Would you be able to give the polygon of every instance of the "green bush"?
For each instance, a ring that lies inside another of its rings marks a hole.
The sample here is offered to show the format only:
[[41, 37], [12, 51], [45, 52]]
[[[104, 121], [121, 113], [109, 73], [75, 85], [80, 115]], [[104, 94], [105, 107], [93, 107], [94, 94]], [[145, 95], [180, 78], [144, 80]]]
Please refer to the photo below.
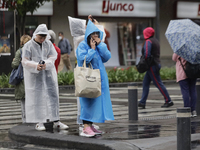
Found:
[[74, 83], [74, 74], [71, 70], [70, 72], [62, 72], [58, 73], [58, 84], [61, 85], [73, 85]]
[[9, 88], [13, 86], [9, 84], [9, 80], [10, 74], [7, 75], [3, 73], [0, 77], [0, 88]]
[[[143, 80], [145, 73], [142, 73], [142, 74], [137, 71], [136, 67], [129, 67], [125, 69], [121, 68], [114, 67], [113, 69], [107, 70], [108, 77], [109, 83], [117, 83], [128, 82], [132, 82], [143, 81]], [[71, 70], [70, 72], [62, 72], [58, 73], [58, 84], [61, 85], [73, 85], [74, 83], [74, 74]], [[175, 80], [176, 78], [176, 72], [175, 67], [162, 67], [160, 71], [160, 75], [162, 80]], [[7, 75], [3, 74], [0, 77], [0, 88], [7, 88], [14, 87], [9, 84], [9, 78], [10, 74]]]
[[[137, 67], [129, 67], [125, 69], [121, 68], [116, 68], [115, 66], [115, 68], [108, 70], [107, 71], [109, 83], [115, 83], [128, 82], [132, 82], [143, 81], [143, 80], [145, 73], [139, 73], [136, 68]], [[161, 68], [160, 73], [161, 79], [164, 80], [172, 80], [176, 79], [176, 72], [175, 67], [167, 68], [169, 67], [163, 67], [165, 68]]]

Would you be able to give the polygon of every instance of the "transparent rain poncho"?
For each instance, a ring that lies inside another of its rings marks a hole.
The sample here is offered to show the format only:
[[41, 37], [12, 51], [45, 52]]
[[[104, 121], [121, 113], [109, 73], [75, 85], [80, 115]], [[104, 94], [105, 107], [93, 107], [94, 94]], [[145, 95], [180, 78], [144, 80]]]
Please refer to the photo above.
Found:
[[[24, 72], [25, 94], [25, 102], [26, 118], [26, 122], [31, 123], [35, 123], [39, 122], [44, 123], [48, 119], [51, 121], [59, 120], [59, 101], [58, 88], [57, 75], [54, 63], [57, 58], [57, 53], [53, 45], [50, 41], [50, 36], [47, 28], [45, 24], [40, 24], [37, 28], [34, 33], [32, 39], [24, 45], [23, 50], [22, 60], [22, 64], [24, 68]], [[40, 47], [40, 45], [34, 41], [35, 37], [39, 34], [48, 34], [45, 40]], [[38, 63], [40, 60], [44, 60], [46, 65], [46, 69], [38, 72], [37, 67]]]

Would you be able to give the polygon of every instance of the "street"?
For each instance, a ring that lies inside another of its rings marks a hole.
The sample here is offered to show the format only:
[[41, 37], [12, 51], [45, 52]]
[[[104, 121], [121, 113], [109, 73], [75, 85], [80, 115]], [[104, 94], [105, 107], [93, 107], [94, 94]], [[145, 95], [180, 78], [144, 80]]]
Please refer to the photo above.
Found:
[[[112, 140], [127, 140], [157, 137], [161, 137], [172, 136], [176, 135], [176, 123], [174, 123], [174, 119], [176, 119], [176, 107], [183, 107], [182, 96], [180, 90], [179, 85], [175, 83], [171, 84], [166, 84], [166, 87], [170, 95], [173, 102], [174, 102], [174, 106], [167, 108], [160, 108], [164, 103], [163, 97], [155, 86], [151, 84], [149, 95], [146, 106], [146, 109], [138, 109], [138, 118], [140, 122], [136, 123], [136, 125], [129, 125], [125, 123], [128, 119], [128, 91], [127, 87], [110, 87], [111, 98], [113, 106], [113, 110], [115, 118], [115, 121], [106, 121], [106, 124], [97, 124], [102, 128], [105, 133], [97, 139]], [[28, 144], [13, 144], [13, 141], [9, 140], [7, 132], [8, 134], [9, 129], [21, 123], [21, 114], [20, 103], [14, 100], [14, 94], [10, 94], [2, 93], [0, 96], [0, 137], [1, 147], [5, 147], [6, 142], [8, 147], [15, 145], [14, 149], [26, 147], [27, 150], [31, 149], [32, 145]], [[78, 136], [78, 125], [76, 124], [77, 110], [77, 99], [74, 95], [74, 89], [61, 89], [60, 92], [60, 118], [61, 122], [66, 123], [70, 128], [69, 130], [59, 131], [56, 133], [67, 135], [74, 135]], [[142, 91], [142, 87], [138, 85], [138, 100], [140, 99]], [[199, 128], [196, 122], [194, 132], [199, 132]], [[118, 124], [118, 125], [114, 127], [113, 124], [114, 122]]]

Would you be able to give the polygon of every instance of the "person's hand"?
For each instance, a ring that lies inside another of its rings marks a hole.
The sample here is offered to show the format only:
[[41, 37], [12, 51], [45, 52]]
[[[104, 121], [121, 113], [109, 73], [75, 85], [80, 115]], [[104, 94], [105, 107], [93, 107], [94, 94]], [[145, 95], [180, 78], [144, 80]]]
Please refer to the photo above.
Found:
[[88, 19], [94, 23], [96, 25], [98, 25], [99, 24], [97, 20], [92, 17], [92, 15], [90, 15], [89, 14]]
[[97, 45], [101, 42], [100, 38], [96, 37], [95, 37], [94, 41], [95, 41]]
[[37, 66], [37, 70], [40, 71], [47, 69], [46, 68], [46, 64], [38, 64]]
[[67, 58], [69, 58], [69, 54], [67, 54]]
[[37, 70], [40, 71], [42, 70], [42, 64], [38, 64], [37, 66]]
[[96, 46], [95, 43], [96, 45], [96, 41], [91, 38], [90, 40], [90, 44], [91, 48], [95, 50]]
[[45, 70], [46, 68], [46, 64], [43, 64], [42, 69]]

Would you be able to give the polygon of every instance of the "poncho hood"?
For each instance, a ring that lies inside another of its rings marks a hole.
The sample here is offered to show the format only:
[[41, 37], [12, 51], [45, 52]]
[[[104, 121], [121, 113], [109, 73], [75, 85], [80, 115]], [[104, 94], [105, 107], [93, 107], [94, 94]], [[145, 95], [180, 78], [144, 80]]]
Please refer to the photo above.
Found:
[[103, 32], [100, 30], [89, 20], [87, 26], [85, 34], [85, 40], [87, 43], [87, 38], [91, 33], [96, 32], [100, 32], [100, 37], [101, 41], [103, 37]]

